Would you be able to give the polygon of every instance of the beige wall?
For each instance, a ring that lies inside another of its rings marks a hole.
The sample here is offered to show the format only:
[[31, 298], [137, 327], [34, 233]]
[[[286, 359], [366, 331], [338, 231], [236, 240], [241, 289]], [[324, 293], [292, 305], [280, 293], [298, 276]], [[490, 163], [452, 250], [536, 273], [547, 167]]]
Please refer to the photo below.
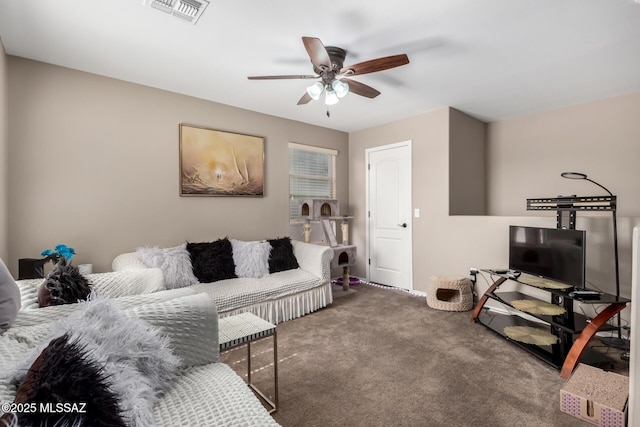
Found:
[[[288, 143], [292, 142], [333, 148], [339, 151], [337, 163], [338, 197], [341, 203], [348, 205], [348, 137], [346, 133], [309, 125], [73, 70], [9, 56], [8, 61], [10, 112], [9, 259], [12, 272], [17, 273], [17, 259], [38, 256], [42, 250], [63, 242], [77, 249], [76, 263], [94, 263], [94, 271], [107, 271], [115, 255], [143, 245], [171, 246], [186, 241], [202, 241], [227, 236], [240, 239], [259, 239], [288, 235]], [[265, 137], [265, 196], [260, 198], [222, 197], [180, 197], [178, 193], [178, 123], [186, 123], [217, 129]]]
[[[564, 179], [559, 175], [565, 171], [583, 172], [618, 196], [618, 231], [620, 258], [621, 294], [630, 297], [631, 264], [631, 239], [633, 226], [640, 224], [640, 199], [638, 195], [640, 179], [640, 121], [637, 116], [640, 109], [640, 92], [488, 124], [487, 167], [487, 179], [489, 191], [489, 213], [493, 215], [518, 215], [555, 217], [555, 213], [542, 213], [538, 211], [526, 211], [526, 198], [574, 195], [583, 196], [606, 195], [605, 191], [588, 181]], [[609, 292], [614, 292], [613, 222], [611, 212], [595, 213], [578, 212], [577, 217], [577, 228], [587, 230], [587, 280]]]
[[7, 58], [2, 41], [0, 39], [0, 257], [8, 264], [8, 93]]
[[[591, 140], [590, 145], [581, 148], [580, 161], [573, 161], [565, 168], [585, 172], [597, 179], [619, 194], [621, 202], [626, 205], [619, 220], [621, 290], [622, 296], [630, 296], [631, 228], [640, 223], [640, 211], [625, 204], [637, 204], [638, 170], [620, 170], [616, 164], [630, 165], [628, 158], [638, 159], [640, 134], [637, 118], [625, 110], [637, 103], [638, 94], [568, 108], [564, 111], [509, 120], [489, 125], [487, 140], [488, 200], [492, 200], [490, 211], [496, 213], [495, 205], [510, 204], [517, 207], [502, 215], [480, 216], [450, 216], [448, 212], [449, 194], [449, 125], [453, 123], [450, 109], [443, 109], [350, 134], [350, 211], [355, 213], [353, 235], [359, 250], [359, 260], [353, 274], [365, 276], [365, 184], [364, 149], [410, 139], [413, 143], [413, 208], [420, 208], [422, 217], [413, 219], [413, 249], [414, 289], [425, 292], [431, 275], [468, 274], [470, 267], [485, 268], [506, 267], [508, 262], [508, 225], [555, 227], [555, 213], [532, 213], [525, 210], [527, 197], [543, 197], [592, 190], [584, 182], [564, 180], [558, 177], [564, 165], [556, 161], [557, 172], [546, 167], [562, 141], [575, 148], [575, 141]], [[614, 292], [613, 246], [610, 214], [578, 215], [577, 228], [587, 230], [587, 280], [608, 292]], [[616, 126], [608, 132], [608, 142], [614, 155], [604, 156], [605, 151], [590, 135], [600, 126], [611, 127], [615, 121]], [[538, 136], [546, 128], [547, 136], [528, 140], [527, 144], [519, 142], [527, 132], [537, 129]], [[567, 123], [553, 131], [553, 126], [564, 121], [556, 116], [573, 115], [572, 125]], [[593, 171], [587, 166], [599, 163], [603, 158], [608, 166]], [[520, 194], [503, 193], [505, 186]], [[480, 280], [480, 291], [486, 290], [486, 282]], [[521, 162], [513, 162], [514, 156], [520, 156]], [[499, 195], [494, 194], [494, 185]]]
[[352, 269], [354, 274], [366, 277], [366, 268], [364, 256], [366, 252], [365, 187], [366, 172], [365, 167], [365, 149], [412, 139], [412, 164], [413, 182], [412, 209], [420, 208], [421, 216], [412, 220], [413, 234], [413, 267], [414, 289], [425, 293], [430, 276], [437, 275], [468, 274], [470, 267], [480, 267], [504, 266], [507, 256], [505, 229], [511, 220], [507, 218], [479, 216], [449, 216], [449, 129], [451, 108], [444, 108], [417, 116], [350, 134], [350, 165], [349, 169], [350, 183], [350, 211], [355, 216], [353, 231], [354, 244], [358, 245], [358, 264]]
[[449, 215], [483, 215], [487, 214], [486, 199], [486, 123], [471, 117], [454, 109], [449, 109]]
[[534, 212], [526, 212], [526, 198], [577, 194], [587, 196], [607, 193], [587, 181], [578, 181], [560, 178], [560, 172], [573, 171], [585, 173], [592, 179], [602, 184], [619, 197], [619, 215], [625, 217], [640, 217], [640, 199], [638, 195], [640, 147], [640, 92], [493, 123], [488, 124], [487, 181], [489, 190], [489, 215], [538, 215]]

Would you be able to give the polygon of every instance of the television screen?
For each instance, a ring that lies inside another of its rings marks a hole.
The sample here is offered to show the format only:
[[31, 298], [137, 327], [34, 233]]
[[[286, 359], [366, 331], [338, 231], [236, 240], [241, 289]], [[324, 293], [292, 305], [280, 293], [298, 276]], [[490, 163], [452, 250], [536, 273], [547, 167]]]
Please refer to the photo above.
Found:
[[585, 242], [586, 232], [582, 230], [556, 229], [519, 226], [510, 226], [509, 249], [509, 268], [515, 270], [583, 288], [585, 281]]

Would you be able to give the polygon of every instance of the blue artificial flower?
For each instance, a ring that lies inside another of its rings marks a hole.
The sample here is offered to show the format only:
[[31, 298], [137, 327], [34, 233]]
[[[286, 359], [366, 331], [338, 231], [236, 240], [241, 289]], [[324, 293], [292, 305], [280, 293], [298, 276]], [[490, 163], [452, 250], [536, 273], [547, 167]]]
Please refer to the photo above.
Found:
[[67, 260], [71, 260], [76, 251], [72, 248], [62, 244], [56, 246], [54, 251], [47, 249], [42, 252], [41, 256], [49, 258], [56, 260], [61, 257], [63, 257]]
[[43, 251], [42, 250], [41, 256], [45, 257], [46, 256], [50, 256], [54, 254], [54, 253], [51, 249], [47, 249]]

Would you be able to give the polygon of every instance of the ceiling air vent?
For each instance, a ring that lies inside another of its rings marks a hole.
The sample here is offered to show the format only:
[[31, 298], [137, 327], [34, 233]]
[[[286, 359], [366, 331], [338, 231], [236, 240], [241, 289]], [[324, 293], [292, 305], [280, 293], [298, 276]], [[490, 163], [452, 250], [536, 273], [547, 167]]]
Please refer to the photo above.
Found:
[[162, 11], [192, 23], [195, 24], [209, 3], [207, 0], [150, 0], [151, 7]]

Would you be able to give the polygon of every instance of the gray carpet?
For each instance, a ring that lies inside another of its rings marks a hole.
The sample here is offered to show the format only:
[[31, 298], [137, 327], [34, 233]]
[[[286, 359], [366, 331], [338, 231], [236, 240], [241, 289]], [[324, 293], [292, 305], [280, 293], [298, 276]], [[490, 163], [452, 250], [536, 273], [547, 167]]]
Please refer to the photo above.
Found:
[[[359, 284], [354, 293], [335, 300], [332, 305], [315, 313], [278, 325], [279, 387], [280, 407], [273, 417], [283, 426], [533, 426], [584, 426], [589, 425], [561, 412], [559, 408], [559, 391], [564, 382], [556, 370], [481, 326], [470, 322], [470, 312], [457, 313], [434, 310], [427, 306], [425, 299], [400, 291]], [[265, 339], [253, 345], [253, 383], [272, 396], [272, 339]], [[222, 359], [243, 374], [246, 370], [243, 350], [223, 354]]]
[[354, 286], [350, 286], [346, 291], [344, 290], [342, 285], [332, 284], [332, 294], [334, 299], [353, 294], [360, 285]]

